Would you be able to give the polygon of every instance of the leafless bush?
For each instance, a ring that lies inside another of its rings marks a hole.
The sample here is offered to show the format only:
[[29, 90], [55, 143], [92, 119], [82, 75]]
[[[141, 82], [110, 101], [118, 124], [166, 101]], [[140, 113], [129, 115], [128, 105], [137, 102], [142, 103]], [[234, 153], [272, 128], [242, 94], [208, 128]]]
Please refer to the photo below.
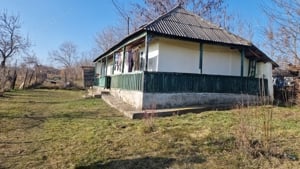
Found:
[[152, 104], [150, 109], [149, 110], [145, 110], [144, 112], [143, 121], [143, 125], [142, 129], [143, 133], [150, 133], [155, 131], [156, 130], [155, 121], [156, 108], [156, 104]]
[[[257, 105], [250, 107], [249, 104], [245, 105], [243, 103], [238, 107], [237, 114], [237, 119], [238, 123], [237, 127], [235, 131], [236, 145], [239, 151], [246, 156], [259, 157], [259, 156], [269, 154], [271, 146], [270, 144], [272, 140], [271, 137], [272, 127], [271, 129], [272, 119], [272, 107], [266, 106], [268, 102], [266, 96], [265, 85], [263, 79], [259, 79], [259, 92], [258, 101]], [[260, 119], [261, 115], [264, 118]]]

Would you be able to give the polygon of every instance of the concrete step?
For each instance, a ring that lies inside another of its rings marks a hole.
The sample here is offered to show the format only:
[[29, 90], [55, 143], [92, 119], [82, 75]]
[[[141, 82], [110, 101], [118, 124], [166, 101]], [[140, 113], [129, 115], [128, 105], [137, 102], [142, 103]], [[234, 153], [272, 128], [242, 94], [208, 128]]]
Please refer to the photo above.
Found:
[[207, 111], [216, 110], [216, 111], [221, 110], [228, 110], [233, 108], [232, 105], [212, 105], [214, 106], [209, 105], [203, 106], [197, 106], [189, 107], [177, 108], [163, 109], [149, 110], [135, 111], [127, 112], [127, 114], [131, 114], [128, 116], [132, 119], [142, 119], [148, 116], [146, 113], [150, 113], [152, 116], [153, 117], [164, 117], [177, 115], [181, 115], [189, 113], [199, 113]]
[[126, 103], [119, 98], [117, 98], [113, 96], [108, 93], [102, 95], [102, 99], [108, 104], [122, 113], [127, 117], [131, 118], [132, 119], [142, 119], [148, 116], [149, 116], [150, 113], [152, 117], [163, 117], [176, 115], [180, 115], [188, 113], [200, 113], [205, 111], [214, 110], [226, 110], [231, 109], [234, 107], [231, 105], [212, 105], [196, 106], [179, 108], [161, 109], [138, 110], [133, 107], [133, 106]]
[[109, 94], [103, 94], [102, 97], [103, 100], [112, 107], [113, 107], [121, 112], [125, 114], [125, 112], [132, 111], [136, 111], [136, 110], [133, 106], [126, 103], [119, 98], [117, 98]]

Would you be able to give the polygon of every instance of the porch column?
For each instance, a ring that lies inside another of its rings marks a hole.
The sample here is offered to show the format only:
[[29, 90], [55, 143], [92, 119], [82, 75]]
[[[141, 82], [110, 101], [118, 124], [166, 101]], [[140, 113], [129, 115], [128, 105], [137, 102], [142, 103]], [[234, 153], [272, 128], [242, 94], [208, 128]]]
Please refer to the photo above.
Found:
[[125, 60], [126, 50], [126, 46], [124, 46], [123, 49], [123, 54], [122, 67], [122, 71], [120, 72], [124, 73], [124, 68]]
[[105, 65], [105, 76], [107, 76], [107, 72], [108, 64], [108, 57], [107, 55], [105, 62], [106, 62]]
[[241, 52], [241, 77], [245, 76], [244, 75], [244, 60], [245, 54], [245, 50], [243, 47], [240, 52]]
[[145, 69], [143, 70], [147, 71], [148, 69], [148, 56], [149, 44], [150, 38], [147, 36], [149, 36], [148, 33], [145, 37]]
[[200, 43], [200, 52], [199, 65], [200, 74], [204, 73], [203, 72], [203, 67], [202, 69], [203, 65], [203, 43]]
[[102, 72], [103, 66], [102, 59], [99, 60], [100, 68], [100, 73], [99, 71], [100, 76], [102, 76]]
[[95, 78], [97, 73], [97, 68], [99, 64], [98, 65], [99, 61], [97, 61], [95, 62], [94, 73]]
[[113, 62], [112, 71], [112, 76], [114, 74], [115, 62], [115, 53], [112, 54], [113, 58]]

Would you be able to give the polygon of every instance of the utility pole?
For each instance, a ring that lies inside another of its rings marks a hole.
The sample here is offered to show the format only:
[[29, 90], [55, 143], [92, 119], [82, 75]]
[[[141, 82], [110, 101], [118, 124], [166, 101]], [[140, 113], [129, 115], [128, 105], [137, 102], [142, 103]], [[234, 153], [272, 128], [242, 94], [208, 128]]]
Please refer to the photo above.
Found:
[[121, 16], [127, 21], [127, 32], [128, 36], [130, 32], [130, 27], [129, 29], [130, 23], [130, 17], [125, 13], [124, 13], [114, 0], [112, 0], [112, 2], [114, 6], [118, 11]]

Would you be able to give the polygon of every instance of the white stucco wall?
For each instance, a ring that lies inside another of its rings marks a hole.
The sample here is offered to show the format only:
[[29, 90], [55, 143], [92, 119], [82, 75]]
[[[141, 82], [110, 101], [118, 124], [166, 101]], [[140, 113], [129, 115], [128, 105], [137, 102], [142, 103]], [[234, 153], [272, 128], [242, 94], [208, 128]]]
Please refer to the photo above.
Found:
[[[204, 44], [203, 47], [203, 74], [225, 75], [227, 75], [240, 76], [241, 72], [241, 53], [236, 49], [230, 49], [229, 47], [214, 45]], [[248, 76], [248, 68], [249, 62], [247, 58], [244, 58], [244, 76]]]
[[96, 62], [95, 65], [95, 73], [96, 75], [100, 75], [101, 71], [101, 62]]
[[108, 76], [112, 75], [113, 67], [113, 60], [109, 60], [108, 62], [107, 73]]
[[158, 65], [159, 49], [159, 44], [157, 39], [153, 39], [149, 45], [148, 62], [148, 71], [158, 71]]
[[128, 66], [129, 68], [128, 61], [128, 53], [126, 53], [124, 59], [125, 57], [124, 66], [124, 73], [128, 73]]
[[[149, 43], [148, 52], [148, 71], [158, 71], [158, 65], [159, 51], [159, 43], [158, 39], [151, 39], [153, 40]], [[140, 53], [144, 53], [141, 55], [141, 59], [142, 57], [144, 64], [143, 62], [143, 67], [145, 67], [145, 57], [146, 59], [145, 52], [145, 47], [143, 44], [140, 48]], [[152, 65], [151, 63], [152, 61]]]
[[259, 78], [266, 78], [268, 81], [268, 92], [272, 100], [273, 100], [274, 94], [272, 80], [272, 64], [269, 62], [266, 63], [260, 62], [257, 63], [257, 68], [256, 77]]
[[[199, 73], [200, 44], [195, 42], [191, 42], [164, 38], [160, 38], [159, 40], [158, 71], [165, 72], [172, 72], [195, 73]], [[240, 76], [241, 70], [241, 52], [237, 49], [230, 49], [230, 47], [215, 45], [203, 44], [203, 64], [202, 66], [203, 70], [202, 74], [227, 75]], [[244, 76], [248, 76], [248, 72], [249, 60], [246, 58], [244, 58]]]
[[159, 41], [159, 50], [158, 67], [158, 71], [165, 72], [173, 72], [194, 73], [198, 73], [200, 72], [199, 67], [199, 60], [200, 50], [199, 43], [183, 41], [178, 40], [161, 38]]
[[[114, 75], [120, 74], [123, 72], [121, 72], [123, 60], [123, 52], [122, 51], [120, 52], [119, 50], [118, 54], [120, 55], [120, 58], [118, 58], [122, 60], [118, 62], [120, 62], [120, 68], [118, 71], [115, 66]], [[115, 57], [115, 56], [114, 55], [114, 57]]]

